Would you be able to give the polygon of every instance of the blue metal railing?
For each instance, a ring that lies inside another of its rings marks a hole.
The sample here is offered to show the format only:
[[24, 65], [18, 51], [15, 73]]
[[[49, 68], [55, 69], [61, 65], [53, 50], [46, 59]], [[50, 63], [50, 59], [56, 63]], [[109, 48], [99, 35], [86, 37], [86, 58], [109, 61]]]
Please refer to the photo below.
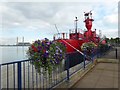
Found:
[[[24, 76], [26, 75], [22, 75], [22, 73], [25, 74], [25, 67], [22, 67], [22, 64], [26, 65], [25, 64], [25, 62], [28, 62], [29, 64], [30, 60], [24, 60], [22, 61], [18, 61], [14, 62], [4, 63], [0, 65], [0, 81], [1, 83], [0, 84], [2, 83], [2, 85], [0, 85], [0, 87], [1, 88], [5, 88], [9, 89], [10, 88], [15, 88], [13, 89], [17, 88], [21, 88], [22, 86], [22, 76], [26, 77]], [[25, 78], [24, 79], [25, 81]]]
[[[51, 75], [48, 74], [48, 71], [44, 76], [43, 72], [42, 74], [43, 68], [41, 68], [40, 73], [37, 72], [33, 64], [29, 63], [32, 61], [30, 60], [25, 60], [13, 62], [6, 63], [0, 64], [0, 89], [5, 88], [9, 89], [10, 88], [18, 88], [19, 90], [23, 89], [25, 90], [27, 88], [41, 88], [50, 89], [54, 87], [61, 82], [65, 80], [69, 80], [72, 75], [81, 69], [85, 69], [87, 65], [93, 62], [93, 61], [89, 60], [91, 61], [86, 61], [84, 56], [84, 59], [82, 63], [78, 64], [73, 67], [70, 68], [69, 65], [69, 60], [67, 60], [67, 64], [66, 64], [67, 69], [64, 69], [64, 67], [65, 63], [62, 64], [62, 66], [60, 66], [57, 68], [53, 70]], [[92, 59], [96, 57], [97, 59], [98, 52], [97, 52], [92, 55]]]
[[[70, 68], [67, 69], [67, 71], [62, 68], [64, 70], [61, 70], [61, 67], [58, 67], [56, 70], [52, 71], [52, 77], [49, 79], [48, 73], [47, 75], [44, 79], [44, 77], [41, 72], [41, 75], [40, 75], [36, 72], [34, 67], [33, 64], [31, 69], [31, 64], [29, 67], [30, 61], [31, 60], [26, 60], [22, 61], [8, 63], [5, 63], [0, 65], [0, 86], [1, 90], [3, 88], [8, 88], [6, 89], [13, 88], [19, 88], [17, 89], [21, 90], [21, 88], [25, 89], [26, 88], [49, 88], [49, 89], [53, 87], [64, 80], [69, 80], [69, 77], [75, 73], [76, 72], [84, 66], [81, 66], [80, 64], [80, 68], [76, 70], [70, 74], [69, 75]], [[27, 65], [28, 63], [28, 67]], [[11, 66], [12, 64], [12, 68]], [[6, 67], [8, 68], [5, 68]], [[6, 74], [8, 75], [5, 75]], [[61, 77], [63, 78], [60, 78]]]

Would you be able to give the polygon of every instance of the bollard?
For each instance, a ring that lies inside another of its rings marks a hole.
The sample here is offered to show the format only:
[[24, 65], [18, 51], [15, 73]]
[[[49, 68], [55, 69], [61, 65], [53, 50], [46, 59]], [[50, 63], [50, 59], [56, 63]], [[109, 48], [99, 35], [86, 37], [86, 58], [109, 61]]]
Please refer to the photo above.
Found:
[[117, 58], [117, 48], [115, 49], [116, 55], [116, 60]]

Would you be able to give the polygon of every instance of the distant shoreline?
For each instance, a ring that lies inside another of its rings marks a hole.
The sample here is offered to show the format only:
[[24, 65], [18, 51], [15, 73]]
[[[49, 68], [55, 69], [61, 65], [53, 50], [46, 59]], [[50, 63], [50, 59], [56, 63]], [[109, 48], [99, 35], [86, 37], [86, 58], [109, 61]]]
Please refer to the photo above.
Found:
[[29, 45], [0, 45], [1, 46], [31, 46]]

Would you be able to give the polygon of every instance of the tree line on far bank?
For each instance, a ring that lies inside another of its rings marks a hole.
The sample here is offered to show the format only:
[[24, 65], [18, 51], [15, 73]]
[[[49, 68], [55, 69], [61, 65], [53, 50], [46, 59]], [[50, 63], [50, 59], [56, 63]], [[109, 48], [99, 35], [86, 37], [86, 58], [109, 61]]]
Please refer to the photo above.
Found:
[[107, 43], [109, 44], [116, 45], [120, 45], [120, 37], [115, 37], [117, 38], [106, 38]]

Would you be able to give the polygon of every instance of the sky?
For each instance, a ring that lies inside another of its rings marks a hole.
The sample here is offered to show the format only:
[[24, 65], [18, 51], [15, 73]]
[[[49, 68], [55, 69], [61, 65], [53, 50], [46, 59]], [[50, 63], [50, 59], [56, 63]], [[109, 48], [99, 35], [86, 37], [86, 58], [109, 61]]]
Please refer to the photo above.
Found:
[[72, 1], [64, 0], [57, 0], [59, 1], [51, 0], [47, 1], [47, 0], [42, 1], [34, 0], [24, 0], [24, 3], [22, 0], [18, 0], [17, 2], [14, 0], [5, 0], [1, 0], [0, 5], [0, 44], [14, 44], [16, 43], [16, 39], [18, 36], [20, 42], [22, 41], [22, 37], [24, 37], [26, 42], [30, 42], [34, 41], [38, 39], [42, 39], [47, 38], [51, 40], [53, 39], [53, 35], [57, 33], [58, 33], [55, 27], [55, 23], [60, 33], [64, 32], [67, 33], [69, 32], [69, 29], [75, 29], [74, 22], [76, 15], [78, 18], [78, 28], [84, 30], [86, 29], [83, 20], [84, 22], [84, 12], [88, 12], [92, 10], [94, 20], [92, 30], [96, 29], [97, 30], [97, 34], [99, 34], [99, 31], [100, 29], [103, 37], [104, 35], [109, 38], [114, 37], [112, 38], [118, 37], [118, 0], [97, 0], [99, 1], [94, 0], [92, 1], [88, 0], [84, 0], [84, 2], [79, 0], [70, 0]]

